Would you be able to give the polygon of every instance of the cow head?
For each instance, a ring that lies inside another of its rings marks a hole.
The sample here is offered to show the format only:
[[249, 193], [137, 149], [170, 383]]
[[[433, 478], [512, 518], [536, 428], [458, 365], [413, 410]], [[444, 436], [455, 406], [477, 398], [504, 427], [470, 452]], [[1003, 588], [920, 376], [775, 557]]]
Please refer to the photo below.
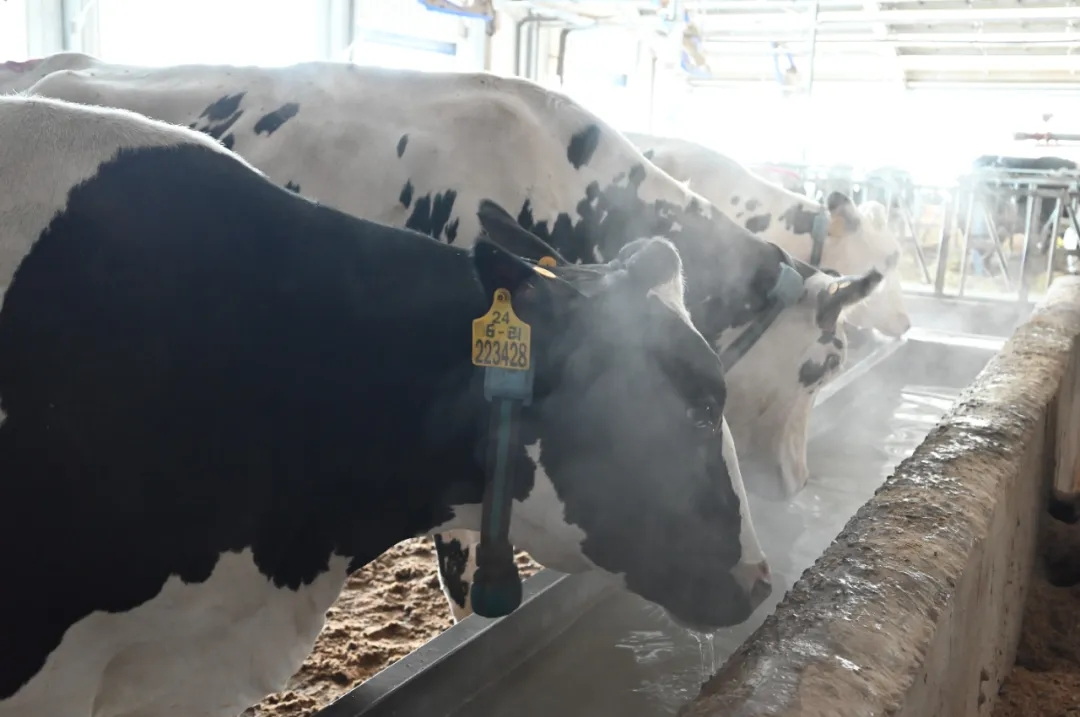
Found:
[[[805, 290], [799, 302], [782, 312], [771, 327], [739, 362], [727, 374], [728, 398], [726, 416], [737, 444], [748, 488], [754, 493], [770, 498], [788, 498], [804, 486], [809, 476], [806, 458], [809, 417], [817, 392], [837, 374], [845, 362], [847, 349], [844, 328], [844, 313], [873, 292], [883, 279], [879, 272], [872, 270], [861, 276], [836, 277], [822, 272], [813, 272], [805, 280]], [[725, 332], [718, 344], [718, 348], [730, 341], [733, 332]]]
[[[488, 296], [498, 285], [510, 289], [516, 313], [532, 327], [535, 384], [533, 405], [523, 410], [522, 429], [531, 486], [512, 506], [510, 541], [546, 566], [570, 573], [594, 568], [620, 578], [628, 589], [664, 607], [672, 617], [687, 624], [712, 628], [743, 622], [770, 592], [767, 567], [751, 523], [732, 442], [723, 418], [726, 393], [723, 370], [717, 355], [692, 324], [683, 302], [682, 265], [678, 251], [665, 239], [636, 241], [609, 264], [535, 267], [486, 242], [475, 249], [477, 271]], [[523, 231], [511, 217], [489, 203], [479, 212], [482, 226], [495, 243], [509, 244]]]
[[847, 319], [854, 325], [866, 328], [874, 328], [891, 337], [900, 337], [910, 328], [911, 322], [905, 308], [898, 269], [901, 246], [888, 225], [888, 216], [884, 205], [875, 201], [866, 201], [857, 208], [848, 196], [834, 192], [828, 197], [827, 204], [830, 219], [826, 244], [822, 256], [822, 264], [842, 274], [851, 275], [864, 272], [869, 268], [875, 269], [885, 277], [881, 287], [847, 313]]

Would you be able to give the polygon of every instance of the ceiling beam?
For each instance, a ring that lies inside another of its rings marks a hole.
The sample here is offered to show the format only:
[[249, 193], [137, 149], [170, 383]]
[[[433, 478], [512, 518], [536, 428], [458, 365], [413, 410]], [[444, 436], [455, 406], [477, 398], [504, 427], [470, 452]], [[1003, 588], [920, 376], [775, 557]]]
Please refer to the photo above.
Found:
[[[828, 26], [871, 26], [882, 23], [889, 25], [914, 25], [944, 23], [1011, 22], [1015, 23], [1039, 21], [1080, 21], [1080, 6], [1063, 6], [1039, 7], [1012, 5], [995, 8], [940, 8], [859, 10], [851, 11], [822, 8], [817, 22], [824, 28]], [[707, 32], [709, 25], [722, 23], [725, 29], [758, 28], [767, 27], [771, 29], [789, 28], [798, 30], [801, 18], [789, 12], [737, 12], [711, 13], [703, 24]]]
[[906, 71], [919, 71], [928, 72], [939, 71], [948, 72], [956, 69], [978, 71], [1048, 72], [1061, 72], [1080, 73], [1080, 54], [1036, 55], [900, 55], [898, 59]]
[[[975, 45], [979, 46], [1000, 45], [1026, 45], [1080, 47], [1080, 29], [1076, 32], [973, 32], [917, 33], [889, 32], [880, 36], [871, 31], [855, 33], [833, 34], [819, 31], [817, 43], [830, 45], [859, 45], [878, 42], [915, 47], [933, 47], [951, 45]], [[705, 36], [706, 45], [729, 45], [767, 43], [773, 42], [798, 43], [805, 41], [805, 33], [793, 33], [785, 35], [759, 33], [753, 34], [728, 34], [712, 33]]]

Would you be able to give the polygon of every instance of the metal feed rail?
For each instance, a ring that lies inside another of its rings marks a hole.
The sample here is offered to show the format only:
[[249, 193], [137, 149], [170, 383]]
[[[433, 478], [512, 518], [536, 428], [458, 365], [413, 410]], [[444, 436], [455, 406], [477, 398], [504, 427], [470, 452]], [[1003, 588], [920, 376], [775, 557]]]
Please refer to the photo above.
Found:
[[[899, 233], [905, 252], [911, 252], [920, 275], [919, 284], [904, 287], [919, 292], [918, 286], [931, 287], [934, 296], [948, 298], [1004, 299], [1030, 308], [1033, 281], [1039, 272], [1031, 271], [1034, 249], [1045, 255], [1044, 273], [1047, 286], [1059, 270], [1056, 266], [1057, 240], [1069, 221], [1080, 234], [1080, 173], [1057, 170], [1039, 170], [980, 168], [962, 177], [953, 185], [931, 185], [895, 180], [884, 174], [861, 175], [846, 168], [803, 167], [801, 173], [812, 195], [823, 201], [826, 193], [833, 190], [865, 194], [872, 191], [891, 211], [889, 216], [900, 224]], [[1017, 267], [1011, 267], [993, 210], [1000, 202], [1020, 202], [1026, 203], [1022, 226], [1024, 238]], [[979, 295], [969, 291], [969, 270], [980, 248], [970, 240], [975, 234], [990, 238], [990, 252], [1000, 290]], [[931, 206], [939, 207], [942, 220], [936, 242], [936, 256], [929, 259], [919, 231], [926, 227], [919, 210]], [[1038, 219], [1047, 200], [1055, 203], [1048, 221], [1039, 226]], [[960, 235], [960, 256], [955, 258], [956, 268], [950, 266], [954, 234]]]

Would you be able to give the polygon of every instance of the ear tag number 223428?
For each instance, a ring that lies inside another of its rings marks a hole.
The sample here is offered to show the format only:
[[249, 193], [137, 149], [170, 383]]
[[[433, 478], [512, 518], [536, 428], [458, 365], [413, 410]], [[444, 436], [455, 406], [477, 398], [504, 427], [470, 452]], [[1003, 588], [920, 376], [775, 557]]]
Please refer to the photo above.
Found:
[[473, 321], [472, 328], [472, 364], [482, 367], [519, 371], [526, 371], [530, 369], [531, 340], [529, 325], [516, 316], [513, 310], [509, 290], [498, 288], [494, 293], [493, 303], [485, 315]]

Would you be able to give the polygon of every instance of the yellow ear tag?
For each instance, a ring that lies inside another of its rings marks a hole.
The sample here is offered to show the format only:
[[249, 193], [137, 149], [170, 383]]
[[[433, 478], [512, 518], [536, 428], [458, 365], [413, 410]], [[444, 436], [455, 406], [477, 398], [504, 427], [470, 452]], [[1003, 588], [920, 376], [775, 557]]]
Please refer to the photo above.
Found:
[[524, 371], [530, 369], [531, 339], [531, 329], [529, 325], [517, 317], [513, 310], [509, 291], [501, 288], [495, 291], [492, 306], [485, 315], [473, 321], [472, 328], [472, 363], [477, 366], [502, 369]]
[[545, 256], [540, 258], [540, 260], [536, 263], [540, 266], [547, 267], [556, 267], [557, 263], [554, 257], [549, 256]]
[[538, 265], [533, 267], [535, 272], [540, 275], [550, 279], [556, 279], [555, 275], [547, 269], [542, 266]]

